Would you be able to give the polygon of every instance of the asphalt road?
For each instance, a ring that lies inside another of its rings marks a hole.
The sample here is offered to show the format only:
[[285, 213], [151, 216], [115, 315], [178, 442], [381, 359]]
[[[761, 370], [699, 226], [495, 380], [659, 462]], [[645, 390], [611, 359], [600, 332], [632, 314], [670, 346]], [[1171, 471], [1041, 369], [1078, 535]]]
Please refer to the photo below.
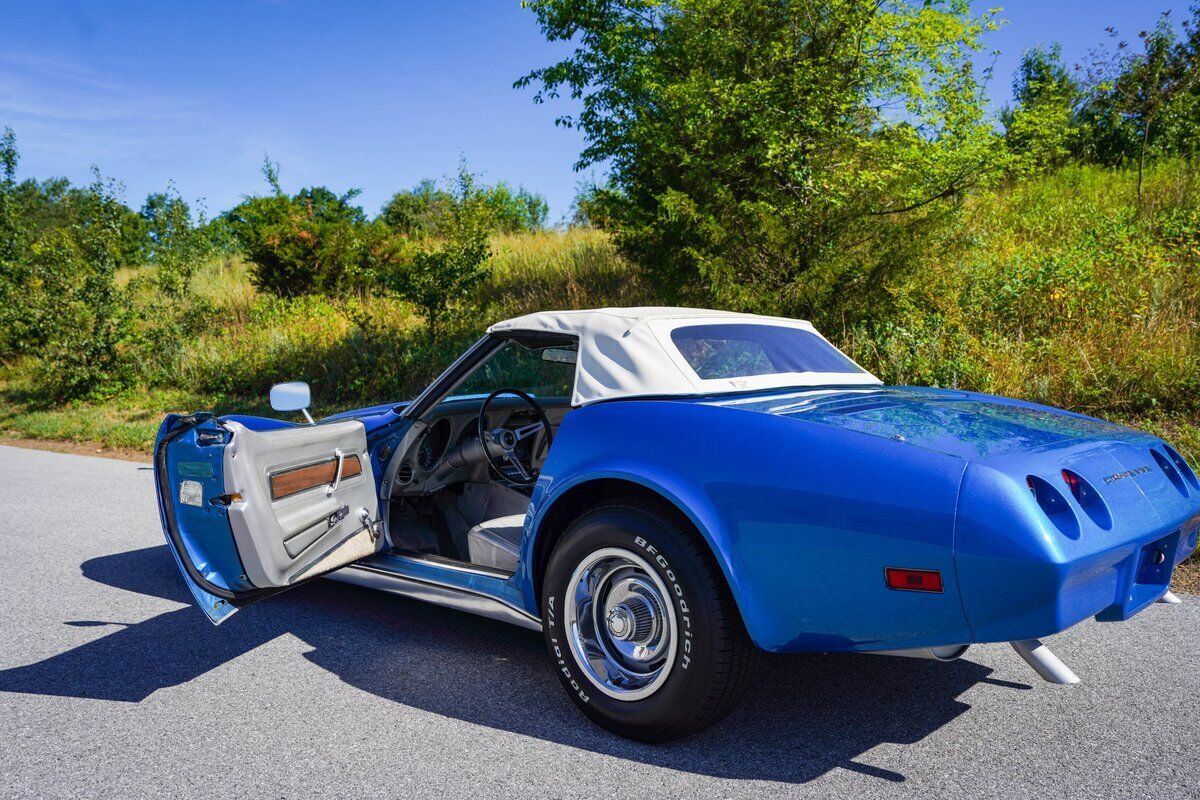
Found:
[[0, 797], [518, 797], [807, 796], [860, 799], [899, 796], [1200, 798], [1195, 748], [1200, 732], [1200, 598], [1188, 595], [1183, 606], [1156, 605], [1126, 624], [1086, 623], [1048, 642], [1085, 681], [1073, 688], [1045, 685], [1005, 646], [978, 646], [952, 664], [874, 656], [769, 656], [749, 699], [716, 730], [679, 744], [650, 746], [623, 741], [590, 724], [570, 706], [546, 664], [539, 636], [499, 623], [330, 581], [318, 581], [240, 612], [215, 629], [193, 607], [160, 536], [149, 471], [135, 463], [0, 447], [0, 664]]

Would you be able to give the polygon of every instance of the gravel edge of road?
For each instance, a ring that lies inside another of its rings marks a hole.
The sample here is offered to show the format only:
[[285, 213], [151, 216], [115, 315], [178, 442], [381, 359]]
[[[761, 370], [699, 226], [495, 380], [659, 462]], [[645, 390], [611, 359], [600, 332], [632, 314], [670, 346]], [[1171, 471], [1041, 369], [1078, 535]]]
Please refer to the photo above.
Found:
[[24, 438], [15, 436], [9, 431], [0, 430], [0, 445], [26, 449], [106, 458], [147, 464], [151, 463], [151, 456], [149, 452], [138, 449], [106, 446], [92, 441], [77, 441], [49, 439]]

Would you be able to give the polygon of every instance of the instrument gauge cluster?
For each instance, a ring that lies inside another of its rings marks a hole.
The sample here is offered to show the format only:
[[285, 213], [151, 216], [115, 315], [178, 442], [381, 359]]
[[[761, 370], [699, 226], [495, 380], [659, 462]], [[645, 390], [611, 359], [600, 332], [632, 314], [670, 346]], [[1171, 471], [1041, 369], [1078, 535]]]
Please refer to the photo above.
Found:
[[446, 452], [450, 437], [451, 427], [450, 419], [442, 418], [433, 424], [421, 437], [417, 446], [416, 461], [419, 468], [425, 471], [429, 471], [436, 467]]

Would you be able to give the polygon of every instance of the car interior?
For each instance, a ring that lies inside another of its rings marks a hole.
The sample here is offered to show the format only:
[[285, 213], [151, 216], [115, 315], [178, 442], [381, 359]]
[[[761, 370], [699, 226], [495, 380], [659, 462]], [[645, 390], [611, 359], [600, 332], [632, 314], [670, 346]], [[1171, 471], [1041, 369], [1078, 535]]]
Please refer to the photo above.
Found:
[[392, 553], [467, 564], [484, 571], [511, 574], [517, 570], [524, 519], [536, 477], [552, 446], [554, 433], [569, 410], [578, 344], [573, 337], [548, 337], [543, 333], [535, 338], [513, 337], [461, 381], [446, 397], [423, 414], [398, 448], [402, 453], [396, 465], [388, 507]]

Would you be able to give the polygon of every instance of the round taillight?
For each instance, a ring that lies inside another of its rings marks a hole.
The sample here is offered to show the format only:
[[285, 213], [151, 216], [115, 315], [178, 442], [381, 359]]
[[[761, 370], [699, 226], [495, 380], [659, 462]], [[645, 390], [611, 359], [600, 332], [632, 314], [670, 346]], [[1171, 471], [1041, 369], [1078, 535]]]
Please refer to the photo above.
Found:
[[1077, 539], [1080, 534], [1080, 526], [1077, 517], [1064, 496], [1047, 481], [1037, 476], [1029, 475], [1026, 480], [1027, 484], [1034, 498], [1051, 523], [1062, 533], [1072, 539]]
[[1189, 492], [1183, 476], [1169, 458], [1161, 453], [1156, 449], [1151, 449], [1151, 454], [1158, 465], [1170, 482], [1182, 495], [1187, 496]]
[[1184, 478], [1190, 483], [1193, 488], [1200, 489], [1200, 480], [1185, 459], [1176, 450], [1166, 443], [1163, 443], [1163, 449], [1170, 460]]
[[1075, 500], [1088, 516], [1098, 527], [1107, 530], [1112, 527], [1112, 519], [1106, 503], [1100, 495], [1085, 478], [1069, 469], [1062, 469], [1061, 475]]

